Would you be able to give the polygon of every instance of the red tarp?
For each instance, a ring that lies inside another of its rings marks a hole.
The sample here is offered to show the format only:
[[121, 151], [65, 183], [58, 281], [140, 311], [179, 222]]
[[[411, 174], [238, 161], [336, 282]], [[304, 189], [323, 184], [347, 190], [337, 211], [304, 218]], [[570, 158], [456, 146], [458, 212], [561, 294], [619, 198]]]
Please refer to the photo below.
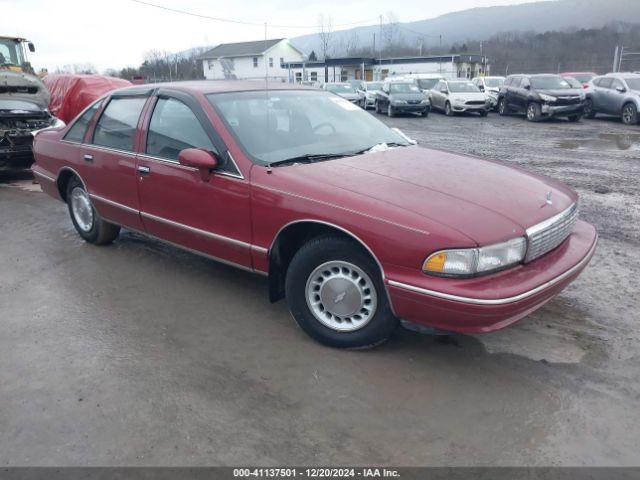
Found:
[[106, 76], [94, 75], [50, 74], [44, 77], [43, 81], [51, 95], [49, 108], [53, 115], [68, 123], [87, 106], [104, 94], [112, 90], [133, 85], [127, 80]]

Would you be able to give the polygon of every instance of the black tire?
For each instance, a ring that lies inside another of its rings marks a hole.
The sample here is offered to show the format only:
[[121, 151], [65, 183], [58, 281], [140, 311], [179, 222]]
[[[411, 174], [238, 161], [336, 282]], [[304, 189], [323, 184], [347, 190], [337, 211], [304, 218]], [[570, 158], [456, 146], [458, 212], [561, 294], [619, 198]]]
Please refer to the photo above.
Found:
[[90, 203], [90, 207], [92, 214], [92, 220], [90, 224], [90, 228], [86, 229], [81, 228], [74, 214], [72, 204], [72, 197], [76, 188], [88, 195], [83, 185], [77, 177], [74, 177], [69, 180], [66, 196], [68, 209], [74, 227], [79, 235], [87, 242], [97, 245], [106, 245], [111, 243], [118, 237], [120, 230], [120, 226], [107, 222], [101, 218], [96, 209]]
[[425, 109], [421, 114], [422, 117], [425, 118], [429, 116], [430, 111], [427, 109]]
[[454, 114], [454, 113], [450, 104], [451, 103], [447, 101], [445, 104], [445, 115], [448, 116], [453, 116]]
[[637, 124], [639, 119], [638, 116], [638, 111], [636, 105], [630, 102], [624, 105], [622, 109], [622, 122], [626, 125], [633, 125]]
[[587, 98], [584, 105], [584, 117], [589, 119], [593, 119], [596, 115], [596, 113], [593, 107], [593, 102], [591, 99]]
[[489, 112], [487, 110], [483, 110], [480, 112], [480, 116], [483, 117], [487, 117]]
[[393, 107], [392, 106], [390, 102], [389, 102], [387, 106], [387, 116], [389, 117], [393, 117], [394, 115]]
[[[391, 335], [398, 325], [398, 319], [393, 315], [378, 266], [368, 253], [353, 241], [339, 236], [327, 235], [314, 239], [303, 245], [293, 258], [287, 270], [285, 282], [285, 293], [290, 312], [298, 324], [306, 333], [317, 341], [325, 345], [338, 348], [367, 348], [381, 344]], [[311, 276], [317, 268], [329, 262], [342, 262], [346, 262], [358, 268], [368, 276], [377, 299], [373, 316], [364, 323], [362, 327], [352, 331], [339, 331], [324, 324], [314, 315], [307, 301], [307, 283], [312, 280]]]
[[542, 117], [542, 113], [540, 104], [536, 102], [530, 102], [527, 107], [526, 116], [527, 120], [532, 122], [536, 122], [540, 121]]
[[374, 104], [374, 108], [376, 113], [378, 114], [382, 113], [381, 112], [380, 106], [378, 101], [376, 100]]
[[568, 117], [568, 121], [574, 123], [579, 121], [582, 117], [581, 115], [573, 115]]
[[501, 98], [498, 103], [498, 107], [497, 107], [499, 115], [502, 116], [507, 116], [509, 113], [505, 98]]

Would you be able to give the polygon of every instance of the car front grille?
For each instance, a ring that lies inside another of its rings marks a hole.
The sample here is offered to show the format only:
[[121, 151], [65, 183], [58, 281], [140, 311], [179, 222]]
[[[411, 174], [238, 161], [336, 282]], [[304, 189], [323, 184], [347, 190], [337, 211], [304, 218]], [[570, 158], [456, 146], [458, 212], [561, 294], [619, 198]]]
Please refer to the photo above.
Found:
[[541, 256], [559, 246], [569, 235], [578, 217], [578, 206], [577, 202], [559, 214], [527, 229], [528, 246], [525, 258], [525, 262], [531, 261]]
[[579, 104], [581, 101], [580, 96], [558, 96], [556, 104], [559, 105], [570, 105]]
[[474, 100], [470, 101], [466, 101], [465, 104], [470, 105], [484, 105], [485, 103], [485, 101], [479, 100]]

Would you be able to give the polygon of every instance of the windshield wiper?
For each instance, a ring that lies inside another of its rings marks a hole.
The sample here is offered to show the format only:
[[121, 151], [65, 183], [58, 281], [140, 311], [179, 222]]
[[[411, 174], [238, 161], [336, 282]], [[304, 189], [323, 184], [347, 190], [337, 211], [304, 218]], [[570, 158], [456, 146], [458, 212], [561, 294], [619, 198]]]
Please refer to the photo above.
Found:
[[300, 163], [312, 163], [318, 161], [339, 158], [354, 155], [350, 153], [341, 153], [339, 154], [305, 154], [281, 160], [274, 161], [268, 163], [268, 166], [283, 165], [287, 164]]

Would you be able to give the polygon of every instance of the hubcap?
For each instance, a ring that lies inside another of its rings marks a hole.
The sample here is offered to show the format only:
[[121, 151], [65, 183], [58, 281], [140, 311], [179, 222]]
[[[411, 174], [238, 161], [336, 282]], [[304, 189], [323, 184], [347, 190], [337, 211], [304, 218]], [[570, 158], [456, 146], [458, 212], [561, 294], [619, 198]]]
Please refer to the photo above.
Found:
[[623, 119], [625, 123], [631, 123], [632, 117], [632, 111], [631, 107], [626, 107], [624, 110], [623, 115]]
[[334, 330], [342, 332], [355, 331], [365, 326], [374, 317], [377, 306], [377, 296], [375, 288], [369, 276], [362, 270], [353, 264], [342, 261], [332, 261], [319, 266], [312, 272], [307, 281], [306, 288], [306, 296], [307, 304], [316, 319], [324, 325]]
[[528, 108], [527, 113], [529, 119], [533, 119], [535, 116], [534, 106], [532, 105], [531, 104]]
[[94, 218], [93, 209], [87, 192], [82, 187], [77, 187], [72, 190], [71, 197], [71, 209], [76, 223], [82, 231], [86, 232], [90, 231], [93, 225]]

